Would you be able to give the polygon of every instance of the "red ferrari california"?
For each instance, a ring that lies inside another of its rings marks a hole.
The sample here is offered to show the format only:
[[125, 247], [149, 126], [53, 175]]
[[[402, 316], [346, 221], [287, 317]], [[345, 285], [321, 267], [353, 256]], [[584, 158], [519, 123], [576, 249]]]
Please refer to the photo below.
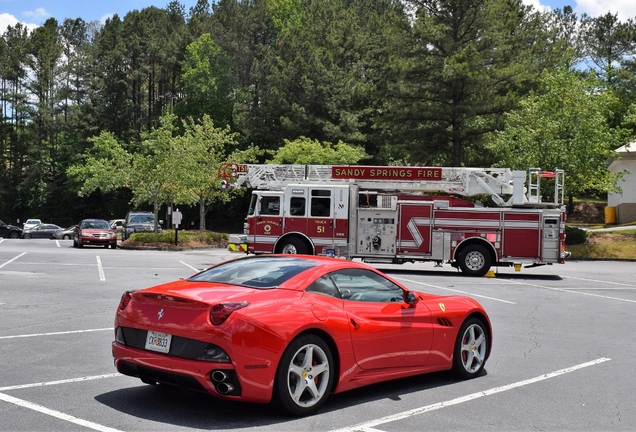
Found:
[[288, 413], [299, 416], [312, 414], [325, 403], [328, 395], [383, 381], [436, 371], [452, 370], [462, 378], [473, 378], [481, 373], [491, 350], [492, 331], [488, 315], [477, 301], [463, 296], [438, 296], [410, 290], [366, 264], [333, 258], [295, 255], [269, 255], [240, 258], [215, 265], [186, 279], [123, 294], [115, 317], [115, 340], [112, 345], [116, 368], [120, 373], [139, 378], [146, 384], [170, 384], [184, 389], [205, 392], [222, 399], [267, 403], [271, 401]]

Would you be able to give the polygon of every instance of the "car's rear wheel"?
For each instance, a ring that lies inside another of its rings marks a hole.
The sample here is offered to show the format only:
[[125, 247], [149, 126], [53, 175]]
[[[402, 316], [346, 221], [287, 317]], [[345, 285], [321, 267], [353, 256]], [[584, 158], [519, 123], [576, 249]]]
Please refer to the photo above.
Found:
[[114, 249], [118, 248], [117, 247], [117, 244], [115, 243], [113, 244], [111, 244], [111, 248]]
[[482, 320], [474, 317], [466, 320], [460, 329], [457, 338], [454, 349], [453, 364], [453, 370], [456, 374], [465, 379], [473, 378], [479, 375], [483, 370], [488, 354], [488, 335], [486, 326]]
[[312, 414], [324, 404], [332, 388], [334, 377], [333, 357], [330, 349], [323, 339], [315, 335], [303, 335], [293, 341], [284, 352], [276, 374], [274, 393], [274, 400], [281, 409], [290, 414], [297, 416], [303, 416]]

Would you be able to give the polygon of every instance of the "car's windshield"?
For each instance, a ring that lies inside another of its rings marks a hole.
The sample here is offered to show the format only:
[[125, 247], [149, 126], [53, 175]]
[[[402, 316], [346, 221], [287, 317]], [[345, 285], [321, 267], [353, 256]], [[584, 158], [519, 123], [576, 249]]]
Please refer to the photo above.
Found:
[[130, 217], [130, 219], [129, 223], [138, 223], [140, 224], [147, 223], [149, 224], [154, 223], [154, 215], [134, 215]]
[[81, 228], [84, 229], [97, 229], [110, 230], [110, 227], [106, 221], [86, 221], [82, 223]]
[[256, 288], [274, 288], [292, 277], [308, 269], [318, 265], [318, 262], [310, 260], [291, 257], [252, 257], [250, 258], [239, 259], [223, 263], [202, 272], [188, 279], [190, 281], [197, 281], [212, 282], [230, 284]]

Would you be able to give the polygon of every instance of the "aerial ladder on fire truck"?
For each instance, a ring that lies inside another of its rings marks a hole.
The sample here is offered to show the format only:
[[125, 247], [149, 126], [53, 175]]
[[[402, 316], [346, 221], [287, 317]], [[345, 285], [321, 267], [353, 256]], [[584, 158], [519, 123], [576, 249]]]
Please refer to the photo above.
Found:
[[[349, 183], [355, 183], [361, 190], [368, 189], [388, 191], [443, 193], [465, 197], [483, 195], [489, 196], [496, 205], [502, 207], [555, 207], [562, 206], [564, 201], [564, 170], [546, 171], [531, 167], [528, 172], [503, 168], [427, 167], [311, 165], [289, 164], [222, 164], [218, 171], [222, 187], [228, 189], [243, 187], [268, 190], [281, 190], [290, 184], [316, 184], [327, 185]], [[544, 198], [541, 188], [542, 179], [553, 179], [554, 193], [549, 199]]]

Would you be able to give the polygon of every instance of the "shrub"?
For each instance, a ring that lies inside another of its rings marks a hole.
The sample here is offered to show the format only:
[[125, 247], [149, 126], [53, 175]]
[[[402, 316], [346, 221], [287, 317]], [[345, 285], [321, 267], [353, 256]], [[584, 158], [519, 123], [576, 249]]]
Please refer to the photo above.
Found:
[[[199, 231], [193, 231], [179, 230], [178, 235], [178, 244], [186, 244], [190, 242], [198, 242], [206, 244], [212, 244], [229, 239], [229, 235], [225, 233], [221, 233], [208, 231], [204, 231], [202, 236], [199, 235]], [[165, 230], [160, 233], [134, 233], [129, 237], [128, 241], [135, 243], [161, 243], [174, 244], [175, 236], [174, 230]]]
[[566, 226], [565, 232], [566, 236], [565, 242], [567, 246], [568, 245], [584, 244], [587, 239], [587, 231], [579, 228], [574, 227]]

